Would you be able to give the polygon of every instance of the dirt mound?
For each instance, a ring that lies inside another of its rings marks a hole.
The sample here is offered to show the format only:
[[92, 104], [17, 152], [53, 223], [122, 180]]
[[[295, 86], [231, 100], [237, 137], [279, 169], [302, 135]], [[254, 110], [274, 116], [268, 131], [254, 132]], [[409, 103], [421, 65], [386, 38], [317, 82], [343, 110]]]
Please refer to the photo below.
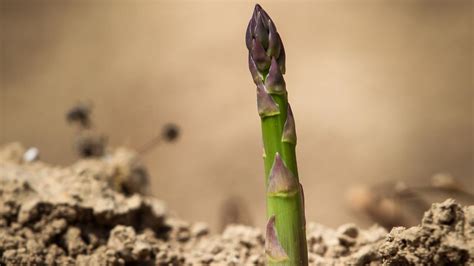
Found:
[[442, 203], [432, 205], [431, 209], [424, 214], [421, 225], [409, 228], [398, 227], [393, 229], [390, 233], [378, 247], [378, 253], [382, 260], [391, 265], [406, 265], [410, 264], [423, 265], [455, 265], [474, 264], [474, 206], [471, 206], [462, 208], [451, 199], [449, 199]]
[[421, 225], [409, 228], [399, 227], [394, 228], [387, 234], [384, 228], [375, 226], [367, 230], [360, 230], [352, 224], [344, 225], [335, 230], [325, 228], [320, 225], [313, 224], [308, 227], [308, 245], [310, 261], [316, 265], [364, 265], [368, 264], [401, 265], [474, 265], [474, 206], [462, 207], [451, 199], [449, 199], [442, 203], [435, 203], [424, 215]]
[[[0, 150], [0, 265], [171, 265], [264, 265], [264, 237], [259, 229], [237, 225], [228, 226], [221, 235], [211, 235], [206, 225], [201, 223], [190, 223], [168, 216], [163, 202], [138, 194], [126, 195], [115, 189], [108, 180], [114, 180], [117, 171], [106, 170], [111, 165], [103, 160], [122, 161], [126, 164], [126, 160], [114, 160], [121, 152], [111, 153], [106, 158], [80, 161], [70, 167], [56, 167], [37, 161], [23, 160], [24, 149], [17, 145], [11, 145], [7, 148]], [[442, 203], [433, 205], [425, 214], [421, 225], [409, 228], [396, 227], [389, 233], [377, 225], [364, 231], [351, 224], [344, 225], [335, 230], [310, 222], [307, 227], [309, 258], [311, 265], [364, 265], [368, 264], [403, 265], [474, 265], [474, 206], [462, 207], [450, 199]]]

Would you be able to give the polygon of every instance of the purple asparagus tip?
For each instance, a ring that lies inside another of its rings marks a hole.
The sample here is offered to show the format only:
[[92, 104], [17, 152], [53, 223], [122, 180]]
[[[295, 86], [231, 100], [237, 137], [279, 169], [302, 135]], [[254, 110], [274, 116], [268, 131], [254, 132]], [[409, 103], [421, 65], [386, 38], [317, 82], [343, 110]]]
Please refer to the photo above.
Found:
[[[276, 27], [271, 19], [261, 6], [257, 4], [248, 25], [246, 33], [246, 45], [249, 51], [249, 69], [256, 84], [263, 83], [272, 88], [267, 88], [268, 93], [280, 93], [285, 90], [285, 83], [282, 75], [285, 73], [285, 54], [282, 42]], [[267, 78], [270, 80], [265, 82]]]

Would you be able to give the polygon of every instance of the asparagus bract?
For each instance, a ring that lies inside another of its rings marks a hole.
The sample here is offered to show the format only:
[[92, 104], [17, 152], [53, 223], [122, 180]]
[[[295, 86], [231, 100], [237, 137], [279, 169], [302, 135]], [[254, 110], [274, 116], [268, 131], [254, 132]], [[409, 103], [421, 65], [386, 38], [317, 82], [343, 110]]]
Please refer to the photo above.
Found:
[[266, 12], [257, 4], [248, 26], [246, 34], [246, 45], [249, 51], [248, 59], [250, 72], [257, 88], [257, 107], [261, 120], [264, 150], [264, 158], [267, 193], [267, 215], [269, 219], [266, 232], [266, 247], [267, 261], [269, 265], [307, 265], [307, 252], [305, 230], [304, 203], [302, 187], [299, 183], [295, 151], [296, 141], [296, 135], [294, 118], [288, 101], [285, 81], [283, 75], [285, 71], [285, 51], [281, 39], [273, 22]]

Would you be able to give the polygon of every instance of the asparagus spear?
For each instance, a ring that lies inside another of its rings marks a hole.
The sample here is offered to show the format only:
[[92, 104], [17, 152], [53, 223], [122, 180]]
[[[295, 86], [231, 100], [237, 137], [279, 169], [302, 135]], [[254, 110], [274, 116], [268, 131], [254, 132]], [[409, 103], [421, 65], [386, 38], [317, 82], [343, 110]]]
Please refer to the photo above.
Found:
[[257, 102], [258, 112], [261, 118], [262, 131], [264, 148], [264, 159], [267, 193], [267, 215], [269, 219], [267, 226], [266, 247], [267, 261], [269, 265], [307, 265], [307, 252], [305, 230], [304, 203], [302, 187], [298, 180], [298, 175], [295, 150], [296, 142], [296, 136], [294, 118], [288, 101], [285, 81], [283, 77], [285, 70], [285, 51], [279, 35], [273, 22], [266, 12], [257, 3], [249, 23], [246, 34], [246, 45], [249, 51], [249, 69], [257, 88]]

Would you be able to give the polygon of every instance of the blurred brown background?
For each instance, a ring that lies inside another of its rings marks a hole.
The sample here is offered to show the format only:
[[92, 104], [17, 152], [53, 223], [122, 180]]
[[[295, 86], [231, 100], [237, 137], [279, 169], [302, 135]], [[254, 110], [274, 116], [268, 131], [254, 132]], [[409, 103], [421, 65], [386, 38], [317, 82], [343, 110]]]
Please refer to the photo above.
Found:
[[[65, 165], [76, 159], [73, 149], [73, 130], [65, 123], [64, 112], [82, 99], [94, 102], [93, 118], [100, 131], [108, 135], [111, 144], [138, 148], [159, 132], [165, 123], [174, 122], [180, 124], [183, 134], [177, 143], [158, 147], [144, 157], [152, 176], [151, 193], [168, 202], [170, 208], [185, 219], [206, 221], [217, 229], [221, 204], [234, 194], [242, 197], [256, 225], [264, 224], [264, 189], [262, 172], [260, 125], [255, 105], [254, 85], [248, 72], [244, 33], [255, 3], [231, 1], [35, 1], [1, 0], [0, 31], [1, 44], [0, 77], [0, 143], [18, 141], [39, 147], [44, 161]], [[307, 220], [335, 226], [352, 220], [364, 225], [370, 223], [347, 209], [344, 194], [351, 185], [363, 183], [370, 184], [397, 179], [421, 185], [437, 172], [447, 172], [462, 180], [468, 188], [474, 187], [473, 154], [473, 1], [353, 1], [340, 1], [261, 1], [263, 6], [275, 21], [287, 49], [287, 81], [290, 99], [296, 116], [299, 141], [298, 154], [300, 173], [306, 196]]]

